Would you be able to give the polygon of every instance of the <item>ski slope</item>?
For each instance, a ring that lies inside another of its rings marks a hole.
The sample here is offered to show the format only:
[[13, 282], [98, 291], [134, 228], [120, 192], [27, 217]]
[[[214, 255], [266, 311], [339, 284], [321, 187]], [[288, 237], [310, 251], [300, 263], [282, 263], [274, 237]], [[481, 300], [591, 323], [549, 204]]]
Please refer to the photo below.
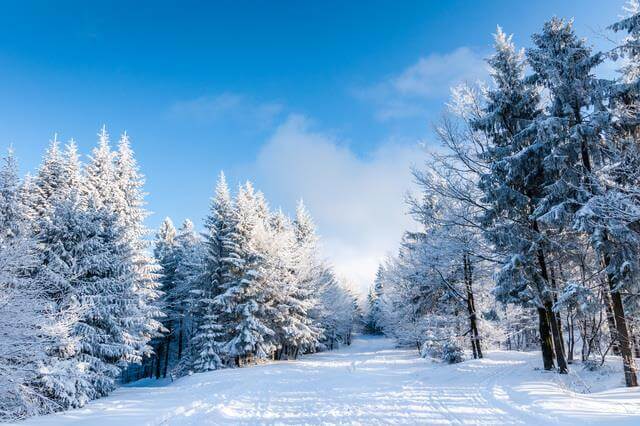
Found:
[[600, 373], [564, 376], [537, 370], [539, 354], [493, 351], [484, 360], [472, 360], [456, 365], [440, 365], [418, 358], [413, 350], [395, 349], [391, 340], [366, 336], [356, 340], [352, 346], [341, 350], [307, 356], [297, 361], [278, 362], [249, 368], [225, 370], [191, 376], [163, 386], [150, 386], [155, 381], [139, 382], [134, 386], [121, 388], [108, 397], [88, 404], [84, 409], [31, 419], [21, 425], [178, 425], [311, 424], [326, 423], [371, 425], [376, 424], [557, 424], [640, 424], [640, 392], [619, 387], [606, 391], [587, 394], [573, 393], [569, 388], [593, 389], [621, 385], [622, 373], [604, 376]]

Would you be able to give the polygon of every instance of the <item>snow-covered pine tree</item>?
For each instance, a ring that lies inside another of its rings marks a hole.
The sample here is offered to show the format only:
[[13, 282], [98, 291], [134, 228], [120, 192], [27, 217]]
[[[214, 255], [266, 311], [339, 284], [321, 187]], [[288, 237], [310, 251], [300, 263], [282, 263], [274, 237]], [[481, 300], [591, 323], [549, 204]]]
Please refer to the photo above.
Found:
[[225, 347], [225, 352], [236, 360], [236, 364], [240, 366], [248, 359], [255, 357], [262, 359], [266, 358], [274, 349], [270, 342], [274, 332], [268, 327], [266, 315], [267, 293], [265, 288], [264, 265], [264, 253], [258, 243], [256, 234], [264, 232], [265, 224], [264, 209], [260, 204], [251, 183], [248, 183], [240, 187], [236, 199], [236, 220], [235, 244], [238, 248], [237, 253], [240, 258], [235, 263], [233, 268], [235, 273], [232, 279], [224, 285], [225, 291], [215, 299], [229, 315], [225, 316], [231, 323], [226, 325], [231, 328], [228, 342]]
[[151, 341], [154, 349], [153, 370], [156, 378], [166, 377], [172, 357], [171, 352], [171, 345], [176, 333], [176, 325], [178, 321], [176, 309], [182, 302], [178, 297], [176, 276], [177, 256], [176, 230], [171, 219], [167, 217], [162, 223], [156, 235], [154, 250], [154, 256], [160, 268], [160, 276], [159, 281], [162, 294], [157, 303], [164, 314], [162, 322], [164, 329], [164, 335]]
[[115, 222], [109, 221], [110, 226], [115, 226], [114, 234], [122, 234], [123, 244], [127, 245], [130, 256], [123, 260], [129, 263], [121, 265], [121, 269], [133, 274], [134, 279], [126, 281], [131, 287], [130, 291], [137, 297], [134, 303], [127, 306], [129, 316], [118, 319], [126, 330], [130, 344], [135, 350], [135, 354], [129, 357], [129, 361], [137, 363], [152, 352], [149, 342], [152, 337], [158, 336], [162, 325], [155, 319], [160, 317], [161, 313], [154, 302], [158, 296], [156, 277], [156, 266], [147, 252], [146, 230], [142, 222], [146, 214], [143, 206], [144, 202], [141, 188], [144, 178], [139, 174], [133, 154], [128, 146], [128, 138], [121, 142], [117, 153], [111, 149], [108, 132], [104, 126], [99, 133], [98, 145], [93, 150], [88, 163], [84, 169], [86, 198], [92, 201], [96, 208], [103, 209], [115, 217]]
[[136, 319], [138, 328], [132, 336], [136, 341], [136, 346], [142, 355], [148, 354], [151, 348], [148, 343], [152, 337], [158, 336], [162, 324], [158, 321], [164, 315], [155, 302], [160, 296], [158, 280], [158, 272], [159, 268], [152, 256], [148, 252], [149, 244], [148, 237], [150, 232], [143, 223], [149, 214], [145, 207], [144, 176], [140, 171], [126, 131], [120, 138], [114, 160], [115, 175], [114, 192], [118, 193], [119, 203], [113, 205], [113, 209], [125, 233], [125, 239], [129, 245], [133, 255], [132, 259], [135, 278], [134, 286], [138, 299], [138, 306], [140, 313], [140, 317]]
[[34, 230], [37, 231], [38, 223], [42, 218], [46, 217], [53, 208], [52, 206], [67, 195], [72, 188], [77, 188], [80, 180], [80, 166], [74, 141], [68, 144], [65, 152], [60, 151], [60, 144], [55, 135], [44, 155], [42, 162], [35, 177], [25, 182], [23, 200], [26, 204]]
[[321, 332], [318, 347], [322, 349], [335, 349], [344, 344], [350, 345], [355, 324], [362, 320], [360, 315], [356, 296], [338, 279], [332, 269], [325, 265], [321, 265], [320, 274], [317, 279], [316, 290], [318, 303], [310, 312], [310, 316]]
[[288, 263], [291, 274], [284, 280], [286, 284], [281, 295], [281, 307], [286, 310], [280, 330], [282, 339], [279, 358], [295, 358], [301, 353], [315, 350], [322, 335], [322, 331], [316, 319], [312, 318], [312, 311], [319, 303], [315, 295], [319, 288], [321, 274], [320, 263], [317, 256], [317, 236], [315, 232], [315, 226], [301, 200], [296, 210], [296, 215], [293, 223], [280, 211], [272, 216], [271, 223], [272, 231], [281, 235], [283, 263]]
[[228, 341], [229, 331], [226, 327], [227, 313], [223, 311], [221, 304], [216, 303], [216, 298], [227, 290], [228, 283], [236, 279], [236, 266], [241, 258], [238, 253], [236, 230], [237, 216], [224, 175], [221, 171], [215, 192], [205, 224], [207, 231], [204, 237], [205, 253], [203, 273], [197, 288], [192, 290], [194, 297], [193, 315], [194, 327], [193, 334], [190, 344], [192, 369], [197, 372], [214, 370], [222, 367], [225, 361], [224, 346]]
[[50, 345], [65, 342], [69, 337], [69, 325], [74, 318], [72, 315], [60, 316], [49, 310], [48, 302], [38, 281], [32, 276], [39, 262], [34, 239], [27, 221], [26, 208], [22, 203], [17, 163], [11, 149], [0, 165], [0, 335], [0, 402], [0, 421], [11, 421], [34, 415], [54, 411], [59, 406], [40, 392], [36, 384], [37, 379], [47, 361], [47, 352]]
[[121, 368], [130, 362], [140, 361], [140, 357], [136, 347], [132, 344], [127, 326], [138, 315], [137, 298], [132, 287], [133, 273], [129, 265], [131, 253], [124, 239], [124, 233], [117, 223], [117, 218], [106, 209], [97, 207], [91, 199], [83, 199], [79, 190], [75, 189], [69, 193], [67, 198], [57, 203], [42, 225], [39, 242], [43, 249], [43, 275], [40, 280], [49, 283], [49, 297], [55, 304], [58, 311], [78, 308], [80, 316], [72, 331], [72, 336], [77, 339], [77, 347], [55, 347], [53, 354], [57, 361], [50, 372], [42, 377], [41, 385], [47, 394], [59, 401], [63, 407], [79, 407], [92, 399], [106, 395], [113, 390]]
[[[599, 94], [601, 84], [594, 76], [594, 68], [603, 61], [602, 53], [593, 54], [585, 41], [577, 38], [571, 23], [555, 18], [543, 25], [543, 31], [532, 36], [534, 47], [527, 50], [527, 57], [534, 74], [528, 78], [531, 82], [549, 91], [550, 101], [543, 114], [537, 117], [533, 126], [536, 130], [535, 143], [547, 147], [547, 153], [543, 156], [544, 172], [544, 195], [538, 202], [532, 215], [542, 227], [552, 229], [557, 233], [571, 231], [576, 221], [576, 213], [592, 196], [601, 194], [604, 189], [594, 172], [603, 164], [601, 132], [608, 126], [609, 116], [602, 106]], [[550, 321], [558, 366], [561, 372], [566, 370], [561, 332], [557, 321]], [[547, 307], [553, 304], [552, 300], [561, 290], [555, 283], [553, 267], [547, 273], [541, 265], [541, 271], [546, 281], [551, 283], [551, 295], [547, 297], [545, 303]], [[584, 221], [579, 228], [588, 234], [597, 249], [600, 237], [608, 238], [595, 227], [587, 227]]]
[[637, 194], [640, 183], [640, 149], [638, 142], [640, 119], [638, 111], [640, 104], [640, 48], [640, 4], [635, 0], [628, 2], [625, 17], [610, 27], [613, 31], [626, 33], [626, 37], [612, 52], [613, 59], [624, 58], [625, 63], [620, 70], [622, 78], [603, 89], [600, 82], [600, 93], [606, 97], [609, 115], [601, 111], [598, 104], [591, 113], [596, 130], [604, 129], [605, 140], [601, 142], [602, 164], [595, 162], [592, 181], [599, 180], [591, 186], [590, 198], [577, 213], [577, 225], [587, 233], [605, 268], [604, 302], [609, 318], [609, 326], [614, 329], [613, 337], [616, 344], [615, 348], [622, 356], [627, 386], [638, 386], [637, 370], [632, 352], [634, 337], [630, 327], [633, 315], [628, 315], [629, 311], [638, 313], [637, 302], [632, 298], [623, 299], [622, 293], [634, 293], [638, 291], [640, 244], [640, 212]]
[[381, 323], [382, 296], [384, 287], [384, 283], [383, 276], [384, 272], [382, 264], [378, 268], [373, 284], [370, 288], [367, 297], [367, 301], [366, 326], [368, 331], [375, 334], [379, 334], [382, 330], [380, 325]]
[[103, 126], [98, 134], [98, 142], [97, 146], [93, 148], [88, 162], [84, 168], [84, 174], [86, 182], [86, 190], [100, 207], [104, 206], [113, 211], [116, 209], [116, 205], [124, 203], [122, 196], [119, 192], [115, 183], [116, 179], [116, 174], [114, 162], [115, 154], [110, 145], [110, 139], [105, 126]]
[[21, 187], [20, 180], [18, 176], [18, 168], [17, 161], [14, 155], [13, 149], [10, 149], [7, 154], [2, 160], [2, 164], [0, 168], [0, 233], [6, 238], [13, 238], [26, 232], [27, 218], [25, 207], [22, 203], [20, 191]]
[[545, 369], [551, 369], [553, 365], [554, 350], [551, 332], [552, 300], [545, 251], [545, 236], [540, 231], [536, 220], [531, 220], [530, 216], [543, 196], [545, 181], [543, 160], [550, 148], [544, 144], [536, 143], [533, 122], [541, 114], [538, 109], [539, 95], [535, 87], [527, 83], [524, 75], [525, 65], [523, 52], [517, 52], [510, 38], [499, 27], [495, 37], [496, 53], [488, 60], [494, 85], [487, 93], [487, 99], [481, 115], [471, 124], [487, 136], [488, 147], [483, 159], [488, 165], [486, 172], [480, 177], [479, 186], [484, 195], [483, 200], [488, 206], [481, 219], [487, 237], [503, 257], [503, 265], [497, 276], [496, 295], [499, 301], [507, 303], [532, 304], [537, 308], [542, 355]]
[[205, 257], [205, 252], [202, 239], [195, 229], [191, 220], [186, 219], [181, 226], [175, 239], [175, 252], [176, 264], [174, 274], [175, 280], [173, 312], [176, 321], [175, 328], [175, 351], [177, 364], [173, 371], [178, 375], [184, 374], [191, 366], [191, 352], [189, 345], [194, 323], [193, 312], [197, 306], [195, 302], [192, 290], [197, 289], [202, 276]]

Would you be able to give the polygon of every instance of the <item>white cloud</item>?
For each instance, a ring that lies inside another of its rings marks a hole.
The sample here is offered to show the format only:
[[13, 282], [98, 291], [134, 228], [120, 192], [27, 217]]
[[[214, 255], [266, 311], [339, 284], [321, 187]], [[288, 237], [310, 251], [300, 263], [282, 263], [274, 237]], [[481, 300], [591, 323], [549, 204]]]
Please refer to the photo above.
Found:
[[169, 112], [172, 117], [194, 121], [200, 123], [217, 123], [223, 121], [232, 121], [240, 123], [250, 123], [256, 127], [266, 128], [273, 125], [276, 118], [280, 115], [284, 108], [280, 102], [269, 102], [263, 103], [242, 94], [230, 92], [226, 92], [213, 96], [204, 96], [193, 99], [175, 102], [170, 108]]
[[312, 130], [309, 121], [302, 116], [292, 114], [274, 133], [261, 150], [252, 168], [258, 183], [277, 207], [279, 202], [290, 209], [299, 197], [303, 197], [321, 232], [324, 253], [335, 266], [338, 273], [354, 283], [363, 292], [373, 280], [378, 263], [389, 253], [394, 253], [403, 231], [413, 226], [411, 220], [406, 214], [405, 195], [412, 185], [411, 166], [422, 158], [420, 149], [416, 146], [389, 142], [379, 147], [370, 155], [365, 158], [358, 157], [335, 137]]
[[374, 86], [361, 90], [356, 90], [356, 96], [374, 104], [377, 118], [383, 121], [393, 119], [413, 117], [426, 115], [428, 101], [445, 100], [449, 93], [451, 87], [463, 82], [474, 83], [479, 80], [485, 80], [488, 76], [487, 66], [481, 54], [466, 47], [460, 47], [451, 52], [444, 54], [435, 53], [422, 58], [401, 72]]

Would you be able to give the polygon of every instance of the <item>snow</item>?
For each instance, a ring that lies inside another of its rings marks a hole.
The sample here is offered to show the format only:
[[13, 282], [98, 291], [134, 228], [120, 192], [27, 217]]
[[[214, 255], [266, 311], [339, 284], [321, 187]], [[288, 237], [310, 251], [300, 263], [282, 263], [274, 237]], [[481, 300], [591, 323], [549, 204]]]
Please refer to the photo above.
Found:
[[[118, 389], [111, 396], [89, 403], [85, 408], [28, 420], [21, 425], [117, 425], [288, 424], [468, 424], [640, 424], [640, 390], [623, 388], [621, 366], [612, 366], [612, 371], [588, 372], [574, 365], [571, 375], [563, 376], [537, 369], [541, 361], [538, 353], [489, 351], [486, 358], [453, 365], [445, 365], [418, 358], [416, 350], [396, 349], [392, 340], [379, 337], [364, 336], [355, 340], [352, 346], [336, 351], [306, 356], [297, 361], [280, 361], [248, 368], [223, 370], [193, 375], [163, 386], [148, 380]], [[569, 389], [608, 389], [602, 392], [582, 394]]]

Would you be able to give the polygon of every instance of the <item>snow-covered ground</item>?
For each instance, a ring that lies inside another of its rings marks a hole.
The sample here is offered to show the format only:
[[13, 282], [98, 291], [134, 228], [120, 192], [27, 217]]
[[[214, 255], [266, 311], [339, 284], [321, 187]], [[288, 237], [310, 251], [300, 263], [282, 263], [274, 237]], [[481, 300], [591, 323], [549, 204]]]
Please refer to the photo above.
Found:
[[[640, 424], [640, 391], [622, 388], [622, 373], [616, 369], [615, 375], [582, 372], [563, 377], [536, 369], [540, 362], [538, 354], [495, 351], [482, 360], [472, 360], [456, 365], [441, 365], [417, 358], [416, 351], [395, 349], [391, 340], [367, 336], [357, 339], [352, 346], [341, 350], [307, 356], [298, 361], [278, 362], [250, 368], [226, 370], [187, 377], [165, 386], [150, 386], [153, 381], [142, 382], [118, 390], [109, 397], [91, 403], [82, 409], [29, 420], [21, 425], [124, 425], [281, 424], [308, 424], [329, 423], [370, 425], [375, 424], [584, 424]], [[591, 394], [575, 393], [568, 389], [591, 389]], [[594, 393], [596, 389], [620, 386], [603, 392]]]

